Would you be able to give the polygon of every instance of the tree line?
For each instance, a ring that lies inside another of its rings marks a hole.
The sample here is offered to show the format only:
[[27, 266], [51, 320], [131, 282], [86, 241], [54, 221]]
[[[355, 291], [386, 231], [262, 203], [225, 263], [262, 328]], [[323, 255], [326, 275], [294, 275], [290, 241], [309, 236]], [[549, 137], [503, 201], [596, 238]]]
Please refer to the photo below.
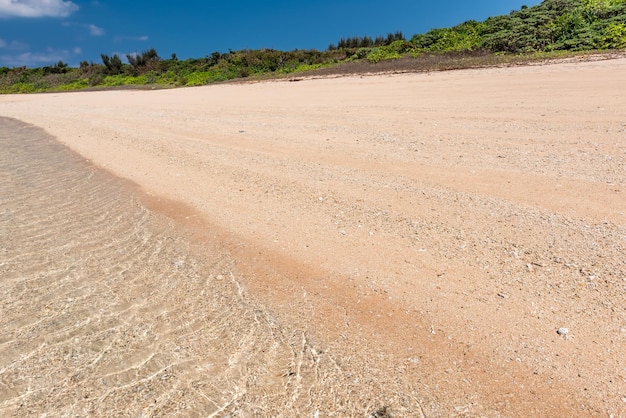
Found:
[[372, 63], [404, 57], [419, 59], [424, 54], [439, 54], [467, 52], [520, 54], [566, 50], [576, 51], [626, 48], [626, 0], [546, 0], [532, 8], [524, 6], [505, 15], [491, 17], [481, 22], [471, 20], [449, 28], [436, 28], [407, 40], [401, 31], [373, 38], [368, 36], [342, 38], [335, 44], [330, 44], [326, 51], [308, 50], [281, 51], [270, 49], [214, 52], [202, 58], [179, 60], [174, 52], [169, 58], [161, 58], [155, 48], [124, 56], [101, 54], [101, 62], [81, 62], [78, 68], [71, 68], [61, 60], [55, 65], [38, 68], [0, 68], [0, 92], [26, 92], [86, 88], [86, 87], [157, 83], [166, 85], [191, 86], [267, 73], [291, 73], [332, 66], [353, 61], [366, 60]]
[[327, 48], [330, 50], [357, 48], [362, 48], [386, 46], [391, 44], [396, 41], [405, 40], [403, 33], [399, 31], [394, 33], [389, 33], [386, 37], [380, 36], [373, 38], [368, 36], [360, 37], [355, 37], [341, 38], [336, 45], [332, 44]]
[[415, 35], [410, 41], [417, 49], [431, 51], [458, 51], [483, 49], [491, 52], [522, 53], [541, 51], [572, 50], [577, 51], [597, 49], [617, 49], [626, 47], [626, 0], [546, 0], [538, 5], [531, 7], [522, 6], [520, 10], [514, 10], [510, 14], [492, 17], [480, 22], [471, 20], [450, 28], [434, 29], [426, 33]]

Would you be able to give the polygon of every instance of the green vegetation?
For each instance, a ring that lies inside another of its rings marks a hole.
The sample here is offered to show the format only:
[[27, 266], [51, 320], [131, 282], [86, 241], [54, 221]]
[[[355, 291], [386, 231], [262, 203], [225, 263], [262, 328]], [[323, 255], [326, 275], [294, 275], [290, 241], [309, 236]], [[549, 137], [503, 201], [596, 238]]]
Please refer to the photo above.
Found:
[[128, 63], [124, 63], [123, 59], [117, 55], [110, 56], [101, 54], [101, 63], [81, 62], [78, 68], [69, 68], [66, 64], [61, 62], [52, 67], [36, 68], [30, 69], [25, 67], [9, 68], [0, 68], [0, 93], [24, 93], [68, 90], [73, 89], [131, 86], [167, 87], [172, 86], [195, 86], [247, 77], [257, 77], [269, 74], [281, 75], [321, 68], [336, 64], [352, 55], [352, 50], [317, 51], [313, 50], [297, 50], [286, 52], [268, 49], [233, 51], [226, 53], [215, 52], [204, 58], [180, 60], [173, 53], [170, 59], [162, 59], [154, 48], [141, 53], [126, 56]]
[[[428, 70], [478, 66], [551, 57], [570, 52], [593, 51], [626, 48], [626, 0], [546, 0], [534, 7], [523, 6], [507, 15], [491, 17], [482, 22], [468, 21], [450, 28], [436, 28], [406, 40], [401, 32], [391, 33], [386, 36], [344, 38], [324, 51], [310, 50], [279, 51], [270, 49], [215, 52], [203, 58], [180, 60], [173, 53], [169, 59], [162, 59], [154, 48], [135, 54], [126, 55], [127, 64], [119, 55], [108, 56], [102, 53], [100, 63], [81, 62], [79, 68], [71, 68], [61, 61], [54, 65], [40, 68], [0, 68], [0, 93], [24, 93], [132, 86], [166, 87], [173, 86], [196, 86], [240, 78], [274, 77], [313, 71], [320, 73], [355, 71], [373, 71], [384, 68], [396, 68], [401, 65], [408, 70]], [[395, 62], [396, 67], [390, 66], [388, 62]]]

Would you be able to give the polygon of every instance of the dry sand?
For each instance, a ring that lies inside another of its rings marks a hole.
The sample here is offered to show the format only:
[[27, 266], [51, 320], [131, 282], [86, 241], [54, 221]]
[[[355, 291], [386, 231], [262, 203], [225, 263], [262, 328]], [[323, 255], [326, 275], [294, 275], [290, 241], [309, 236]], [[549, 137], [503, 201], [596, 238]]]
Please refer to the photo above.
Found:
[[513, 68], [223, 85], [174, 90], [93, 92], [0, 97], [0, 114], [40, 127], [78, 154], [57, 145], [36, 128], [2, 120], [3, 142], [0, 271], [4, 287], [0, 313], [0, 411], [4, 415], [60, 415], [319, 416], [364, 416], [375, 412], [397, 416], [626, 416], [626, 59]]

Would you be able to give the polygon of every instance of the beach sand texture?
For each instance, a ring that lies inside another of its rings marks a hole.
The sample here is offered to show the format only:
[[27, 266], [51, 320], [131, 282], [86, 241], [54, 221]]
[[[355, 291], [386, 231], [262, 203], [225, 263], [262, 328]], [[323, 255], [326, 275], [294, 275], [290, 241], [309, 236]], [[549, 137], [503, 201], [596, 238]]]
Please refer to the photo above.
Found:
[[4, 294], [0, 306], [0, 415], [199, 416], [366, 416], [375, 412], [406, 416], [626, 416], [626, 98], [625, 59], [420, 74], [383, 75], [221, 85], [175, 90], [90, 92], [0, 97], [0, 274]]

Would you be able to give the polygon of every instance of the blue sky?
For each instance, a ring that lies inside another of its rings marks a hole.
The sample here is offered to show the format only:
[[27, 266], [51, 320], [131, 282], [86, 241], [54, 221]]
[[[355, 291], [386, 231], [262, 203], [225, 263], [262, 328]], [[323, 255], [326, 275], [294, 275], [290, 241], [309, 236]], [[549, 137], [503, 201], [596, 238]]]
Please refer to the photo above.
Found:
[[313, 48], [323, 50], [343, 37], [385, 35], [390, 32], [402, 31], [407, 38], [433, 28], [451, 26], [470, 19], [482, 20], [490, 16], [507, 13], [524, 5], [533, 6], [541, 1], [505, 0], [488, 0], [475, 2], [464, 0], [434, 1], [408, 0], [314, 1], [308, 0], [223, 1], [95, 0], [0, 0], [0, 66], [41, 66], [54, 64], [60, 60], [76, 67], [81, 60], [100, 62], [100, 53], [125, 55], [155, 47], [161, 57], [169, 58], [173, 52], [180, 58], [203, 57], [215, 51], [224, 52], [230, 50], [268, 48], [287, 50]]

